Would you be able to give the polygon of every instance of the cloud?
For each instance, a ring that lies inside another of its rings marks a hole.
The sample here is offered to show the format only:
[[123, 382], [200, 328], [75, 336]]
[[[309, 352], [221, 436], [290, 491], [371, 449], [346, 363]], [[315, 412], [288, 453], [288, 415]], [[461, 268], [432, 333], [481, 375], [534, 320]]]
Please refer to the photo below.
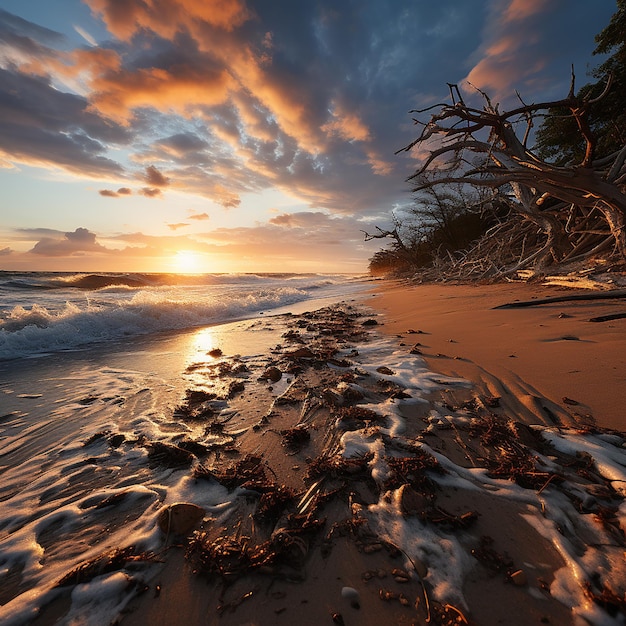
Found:
[[548, 9], [551, 3], [550, 0], [511, 0], [510, 4], [506, 10], [505, 9], [503, 20], [508, 23], [513, 23], [544, 12]]
[[167, 225], [169, 229], [175, 231], [181, 228], [189, 226], [189, 224], [180, 222], [181, 223], [168, 223]]
[[0, 68], [0, 149], [0, 155], [5, 161], [65, 169], [79, 175], [98, 177], [119, 177], [124, 175], [124, 168], [106, 155], [108, 145], [125, 145], [130, 139], [130, 135], [120, 127], [112, 123], [105, 122], [98, 116], [87, 111], [87, 103], [84, 98], [55, 89], [47, 79], [24, 75], [16, 71]]
[[44, 237], [38, 241], [30, 251], [32, 253], [38, 255], [54, 257], [67, 256], [73, 256], [84, 253], [108, 253], [107, 249], [96, 241], [96, 235], [85, 228], [79, 227], [75, 231], [64, 233], [62, 237]]
[[162, 187], [166, 186], [170, 184], [169, 178], [166, 177], [154, 166], [151, 165], [146, 168], [144, 179], [148, 184], [154, 187]]
[[13, 250], [9, 247], [5, 247], [1, 249], [0, 250], [0, 256], [7, 256], [13, 253]]
[[117, 198], [115, 197], [123, 196], [132, 195], [132, 190], [127, 187], [120, 187], [117, 191], [106, 189], [99, 190], [98, 192], [101, 196], [106, 197]]
[[370, 132], [366, 125], [361, 121], [356, 113], [344, 111], [339, 105], [333, 105], [332, 115], [332, 119], [322, 126], [322, 130], [327, 133], [336, 135], [347, 141], [366, 141], [370, 139]]
[[[566, 96], [570, 77], [570, 68], [576, 59], [590, 59], [594, 46], [593, 35], [589, 36], [590, 22], [597, 22], [597, 33], [603, 28], [602, 15], [598, 4], [595, 11], [589, 11], [584, 2], [566, 3], [560, 0], [492, 0], [484, 29], [484, 41], [473, 56], [473, 66], [465, 78], [473, 85], [488, 92], [491, 97], [503, 101], [514, 102], [516, 89], [525, 98], [531, 97], [537, 101], [537, 93], [543, 102]], [[608, 10], [608, 6], [603, 6], [602, 11]]]
[[151, 42], [156, 50], [147, 67], [138, 64], [147, 62], [145, 57], [134, 62], [129, 62], [124, 66], [107, 69], [93, 75], [90, 82], [90, 102], [92, 109], [109, 118], [125, 125], [130, 124], [135, 109], [149, 107], [165, 113], [174, 112], [187, 116], [202, 106], [213, 106], [226, 102], [230, 89], [234, 87], [232, 77], [225, 66], [211, 54], [198, 50], [196, 42], [186, 36], [180, 35], [175, 41], [155, 40]]
[[103, 18], [110, 32], [122, 39], [129, 39], [141, 28], [149, 29], [166, 37], [173, 37], [182, 26], [194, 29], [198, 23], [205, 24], [229, 31], [247, 21], [252, 15], [244, 0], [162, 0], [158, 5], [140, 0], [128, 0], [124, 2], [117, 0], [85, 0], [92, 10]]
[[[254, 0], [86, 0], [87, 4], [109, 29], [110, 39], [72, 49], [67, 37], [2, 11], [0, 20], [0, 163], [58, 168], [79, 177], [95, 178], [104, 197], [129, 196], [131, 183], [138, 180], [136, 195], [159, 198], [165, 189], [200, 196], [234, 211], [255, 193], [276, 188], [308, 206], [311, 213], [372, 219], [386, 214], [393, 205], [411, 199], [404, 181], [416, 165], [412, 155], [393, 156], [416, 135], [407, 111], [445, 98], [447, 81], [462, 84], [464, 77], [500, 96], [518, 86], [523, 96], [559, 90], [557, 62], [563, 62], [567, 82], [572, 53], [580, 56], [590, 19], [598, 20], [598, 33], [609, 9], [592, 6], [585, 0], [489, 0], [483, 3], [463, 3], [453, 0], [426, 3], [398, 0], [392, 6], [374, 0], [297, 2]], [[269, 223], [273, 233], [300, 232], [290, 217], [291, 224]]]
[[[292, 254], [300, 248], [317, 248], [321, 246], [339, 246], [346, 242], [362, 240], [360, 229], [364, 227], [359, 220], [351, 217], [335, 217], [323, 212], [304, 211], [295, 213], [284, 213], [271, 218], [267, 224], [250, 227], [244, 227], [228, 229], [224, 228], [216, 229], [204, 235], [210, 240], [228, 244], [232, 249], [243, 250], [254, 250], [259, 253], [276, 255], [281, 254]], [[285, 252], [278, 252], [279, 247]]]
[[96, 46], [97, 42], [93, 36], [88, 33], [85, 29], [78, 25], [73, 25], [74, 30], [82, 37], [92, 46]]
[[195, 159], [201, 155], [202, 151], [210, 147], [210, 144], [196, 134], [188, 132], [183, 132], [166, 137], [155, 142], [154, 147], [159, 149], [169, 157], [183, 163], [188, 160], [190, 156]]
[[158, 188], [157, 188], [144, 187], [140, 189], [139, 193], [144, 196], [149, 198], [160, 197], [162, 194], [162, 190]]
[[194, 213], [196, 212], [189, 214], [188, 219], [190, 219], [200, 221], [207, 220], [209, 219], [209, 215], [205, 212], [199, 213]]

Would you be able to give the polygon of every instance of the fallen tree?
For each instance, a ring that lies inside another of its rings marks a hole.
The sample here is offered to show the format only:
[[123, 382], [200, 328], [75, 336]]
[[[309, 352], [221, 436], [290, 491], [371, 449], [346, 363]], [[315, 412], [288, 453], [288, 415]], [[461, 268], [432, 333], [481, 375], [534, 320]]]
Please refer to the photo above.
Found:
[[[595, 159], [596, 140], [587, 123], [588, 109], [610, 91], [611, 79], [607, 80], [602, 93], [592, 98], [589, 93], [583, 98], [575, 96], [573, 74], [568, 97], [558, 101], [522, 105], [509, 111], [500, 112], [485, 92], [476, 90], [483, 102], [482, 109], [466, 103], [456, 85], [450, 84], [450, 101], [410, 112], [420, 115], [433, 111], [428, 121], [413, 118], [422, 129], [418, 137], [398, 152], [429, 148], [428, 155], [419, 168], [408, 180], [414, 183], [413, 192], [459, 183], [493, 190], [495, 196], [510, 207], [509, 218], [491, 230], [468, 252], [440, 261], [437, 272], [490, 276], [509, 275], [521, 269], [531, 268], [540, 272], [549, 265], [583, 260], [602, 253], [604, 257], [626, 260], [626, 145], [606, 158]], [[527, 145], [535, 120], [552, 110], [565, 108], [570, 112], [585, 142], [585, 153], [580, 163], [558, 166], [540, 159]], [[525, 125], [523, 139], [519, 138], [515, 128]]]

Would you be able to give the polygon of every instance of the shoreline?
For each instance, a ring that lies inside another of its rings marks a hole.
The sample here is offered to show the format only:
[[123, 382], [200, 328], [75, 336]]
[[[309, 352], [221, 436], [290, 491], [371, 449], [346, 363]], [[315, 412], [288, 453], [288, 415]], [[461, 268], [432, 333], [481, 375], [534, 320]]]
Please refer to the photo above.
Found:
[[[492, 374], [470, 379], [474, 361], [442, 357], [443, 349], [472, 347], [463, 336], [449, 337], [450, 320], [469, 311], [459, 290], [446, 293], [448, 298], [413, 304], [413, 288], [388, 284], [374, 293], [313, 311], [289, 312], [199, 332], [144, 345], [140, 353], [112, 354], [109, 361], [140, 369], [153, 363], [172, 377], [167, 390], [145, 376], [113, 398], [106, 384], [88, 394], [72, 391], [74, 404], [62, 410], [84, 429], [73, 448], [73, 466], [127, 467], [132, 476], [113, 490], [104, 472], [102, 486], [85, 484], [75, 500], [61, 501], [93, 543], [79, 565], [65, 575], [73, 585], [49, 587], [33, 626], [49, 626], [81, 615], [72, 598], [94, 597], [111, 607], [122, 626], [189, 624], [232, 626], [243, 624], [342, 623], [346, 625], [475, 623], [520, 625], [547, 620], [555, 626], [567, 626], [576, 618], [596, 624], [620, 624], [619, 601], [626, 568], [619, 563], [624, 546], [626, 480], [624, 439], [605, 431], [582, 429], [575, 415], [533, 391], [533, 407]], [[57, 542], [46, 526], [34, 521], [19, 531], [54, 555], [74, 548], [71, 531]], [[43, 381], [42, 396], [15, 400], [46, 409], [58, 382]], [[476, 306], [478, 319], [491, 315], [486, 303], [504, 295], [487, 288]], [[63, 465], [58, 466], [58, 487], [48, 490], [49, 507], [64, 496]], [[10, 569], [8, 597], [21, 586], [19, 560]], [[190, 524], [171, 526], [181, 504], [193, 513]], [[126, 380], [129, 375], [106, 368], [106, 373]], [[428, 306], [437, 310], [426, 328]], [[17, 425], [27, 414], [6, 417]], [[400, 307], [386, 298], [400, 297]]]
[[[590, 292], [550, 286], [521, 283], [474, 285], [407, 285], [395, 281], [376, 286], [366, 304], [384, 315], [382, 331], [412, 345], [420, 343], [417, 349], [433, 369], [452, 376], [460, 376], [474, 383], [482, 393], [508, 399], [511, 410], [541, 424], [579, 426], [597, 426], [626, 432], [626, 319], [596, 323], [588, 321], [592, 317], [610, 314], [620, 309], [619, 301], [571, 301], [517, 309], [493, 309], [500, 305], [517, 301]], [[413, 335], [409, 330], [423, 331]]]

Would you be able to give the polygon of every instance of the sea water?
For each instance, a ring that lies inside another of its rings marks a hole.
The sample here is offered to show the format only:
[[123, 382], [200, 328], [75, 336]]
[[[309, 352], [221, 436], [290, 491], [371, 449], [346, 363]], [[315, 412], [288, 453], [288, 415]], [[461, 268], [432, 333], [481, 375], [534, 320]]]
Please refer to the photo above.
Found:
[[314, 299], [339, 299], [363, 289], [366, 284], [364, 276], [319, 274], [207, 274], [201, 275], [124, 273], [85, 274], [42, 272], [0, 272], [0, 360], [37, 356], [65, 350], [84, 349], [93, 344], [164, 331], [185, 329], [252, 317], [280, 307]]

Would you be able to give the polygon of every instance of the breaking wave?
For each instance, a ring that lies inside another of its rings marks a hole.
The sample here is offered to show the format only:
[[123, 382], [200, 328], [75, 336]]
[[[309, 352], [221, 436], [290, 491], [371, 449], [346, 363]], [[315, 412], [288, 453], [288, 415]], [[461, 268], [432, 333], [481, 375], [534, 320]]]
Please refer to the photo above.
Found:
[[67, 350], [80, 349], [95, 342], [105, 342], [163, 331], [183, 329], [253, 317], [261, 312], [328, 295], [342, 295], [352, 290], [358, 281], [345, 276], [288, 274], [266, 275], [255, 274], [186, 276], [171, 274], [83, 274], [25, 273], [0, 282], [4, 302], [0, 309], [0, 359], [4, 360]]

